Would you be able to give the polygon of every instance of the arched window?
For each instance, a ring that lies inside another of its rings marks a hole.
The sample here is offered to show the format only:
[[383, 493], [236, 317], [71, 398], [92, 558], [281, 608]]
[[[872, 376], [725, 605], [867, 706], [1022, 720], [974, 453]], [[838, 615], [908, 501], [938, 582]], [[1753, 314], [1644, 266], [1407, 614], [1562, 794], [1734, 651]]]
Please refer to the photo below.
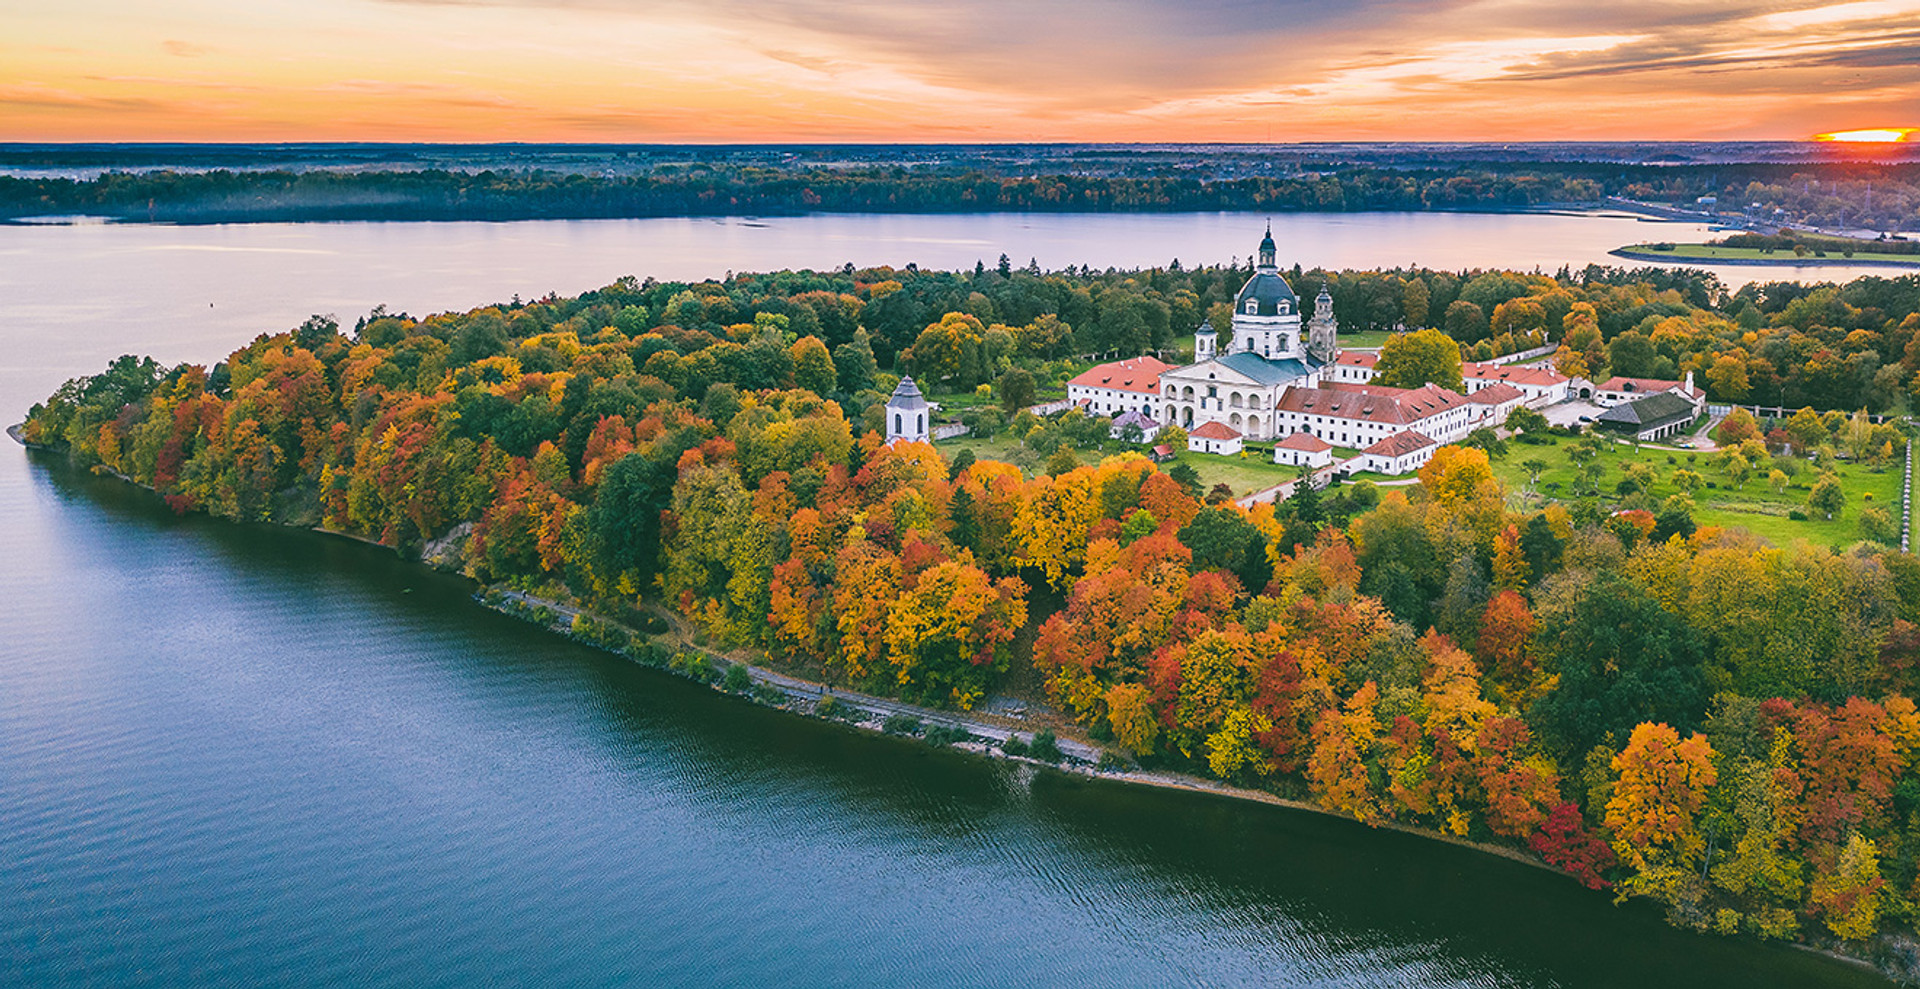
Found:
[[925, 432], [924, 413], [916, 415], [916, 434]]
[[904, 433], [903, 422], [903, 418], [899, 413], [895, 413], [894, 431], [897, 435]]
[[1258, 306], [1257, 300], [1249, 298], [1245, 305], [1245, 312], [1248, 314], [1257, 314]]

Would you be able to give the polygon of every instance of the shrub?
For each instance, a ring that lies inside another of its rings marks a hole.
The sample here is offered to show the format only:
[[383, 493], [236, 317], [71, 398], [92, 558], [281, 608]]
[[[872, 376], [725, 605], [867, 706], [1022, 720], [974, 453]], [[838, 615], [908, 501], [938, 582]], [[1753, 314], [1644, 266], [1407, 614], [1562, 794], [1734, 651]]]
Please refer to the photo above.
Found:
[[753, 682], [745, 664], [736, 663], [728, 666], [723, 678], [723, 687], [729, 692], [738, 694], [746, 692], [751, 689]]
[[705, 654], [696, 652], [684, 652], [677, 655], [671, 665], [693, 679], [702, 683], [711, 684], [720, 678], [720, 673]]
[[756, 702], [769, 706], [783, 706], [788, 699], [786, 693], [773, 684], [765, 682], [755, 682], [752, 686], [750, 692], [751, 696]]
[[973, 736], [963, 727], [940, 724], [935, 724], [927, 727], [922, 736], [929, 744], [936, 746], [945, 746], [970, 741]]
[[916, 717], [905, 714], [894, 714], [888, 716], [883, 723], [883, 731], [888, 734], [917, 736], [921, 734], [924, 728], [923, 723]]
[[667, 666], [672, 658], [668, 652], [656, 643], [643, 641], [631, 644], [625, 652], [628, 657], [644, 665], [657, 668]]
[[1044, 729], [1035, 734], [1029, 746], [1029, 752], [1032, 757], [1048, 762], [1058, 763], [1063, 757], [1063, 753], [1059, 750], [1054, 732], [1049, 729]]
[[1793, 509], [1788, 512], [1787, 517], [1793, 521], [1807, 521], [1807, 517], [1806, 513], [1798, 509]]
[[1001, 750], [1010, 756], [1024, 756], [1028, 754], [1028, 745], [1015, 734], [1001, 744]]

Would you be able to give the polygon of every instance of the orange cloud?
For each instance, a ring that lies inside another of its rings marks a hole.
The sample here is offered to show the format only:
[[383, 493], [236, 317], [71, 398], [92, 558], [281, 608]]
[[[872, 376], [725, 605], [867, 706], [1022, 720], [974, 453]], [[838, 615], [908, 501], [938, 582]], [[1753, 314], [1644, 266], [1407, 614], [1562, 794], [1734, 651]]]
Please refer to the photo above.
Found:
[[1564, 0], [1339, 0], [1284, 6], [1253, 0], [587, 0], [317, 0], [295, 5], [189, 0], [159, 8], [132, 0], [15, 0], [0, 48], [0, 140], [589, 140], [602, 141], [1125, 140], [1160, 141], [1782, 138], [1876, 126], [1901, 117], [1920, 95], [1920, 0], [1707, 0], [1602, 4]]

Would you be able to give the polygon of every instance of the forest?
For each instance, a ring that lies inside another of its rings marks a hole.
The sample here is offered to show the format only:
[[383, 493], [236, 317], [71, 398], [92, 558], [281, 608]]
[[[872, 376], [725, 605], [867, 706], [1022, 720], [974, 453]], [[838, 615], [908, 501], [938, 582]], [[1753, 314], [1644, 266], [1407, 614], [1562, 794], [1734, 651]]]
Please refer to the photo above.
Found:
[[313, 169], [108, 171], [93, 178], [0, 174], [0, 218], [82, 214], [139, 222], [200, 223], [355, 220], [512, 220], [734, 215], [791, 215], [816, 212], [894, 213], [1060, 212], [1505, 210], [1597, 202], [1610, 195], [1693, 207], [1704, 194], [1763, 220], [1899, 231], [1920, 228], [1920, 165], [1820, 162], [1683, 164], [1488, 161], [1403, 168], [1340, 161], [1308, 166], [1233, 160], [1211, 175], [1185, 175], [1114, 168], [1110, 161], [1013, 163], [940, 160], [922, 165], [859, 163], [844, 165], [729, 161], [660, 163], [636, 173], [571, 171], [552, 167]]
[[[329, 316], [257, 338], [210, 367], [129, 357], [65, 385], [27, 415], [23, 440], [153, 489], [179, 511], [314, 526], [453, 559], [471, 577], [622, 617], [668, 607], [718, 646], [761, 651], [771, 664], [865, 691], [963, 710], [1018, 681], [1123, 758], [1273, 790], [1367, 822], [1395, 822], [1514, 848], [1599, 889], [1660, 902], [1675, 923], [1702, 931], [1865, 947], [1880, 935], [1912, 932], [1920, 898], [1920, 561], [1889, 542], [1775, 544], [1746, 530], [1697, 521], [1683, 492], [1651, 506], [1637, 487], [1582, 485], [1542, 499], [1512, 489], [1487, 448], [1444, 447], [1407, 487], [1301, 485], [1290, 500], [1246, 510], [1134, 452], [1086, 458], [1106, 426], [1075, 411], [1041, 420], [1007, 395], [1055, 390], [1090, 356], [1177, 349], [1200, 318], [1220, 318], [1245, 268], [1037, 271], [1004, 259], [966, 271], [787, 271], [690, 284], [625, 279], [597, 291], [419, 317], [377, 309], [346, 330]], [[1784, 427], [1794, 444], [1885, 457], [1895, 448], [1868, 427], [1853, 452], [1847, 411], [1907, 411], [1920, 387], [1920, 277], [1725, 290], [1702, 272], [1593, 268], [1554, 275], [1416, 270], [1289, 273], [1302, 299], [1329, 285], [1344, 332], [1439, 326], [1469, 355], [1534, 334], [1557, 342], [1563, 369], [1660, 377], [1694, 371], [1716, 399], [1811, 407]], [[1044, 470], [882, 439], [879, 409], [902, 371], [966, 407], [975, 431], [1047, 449]]]

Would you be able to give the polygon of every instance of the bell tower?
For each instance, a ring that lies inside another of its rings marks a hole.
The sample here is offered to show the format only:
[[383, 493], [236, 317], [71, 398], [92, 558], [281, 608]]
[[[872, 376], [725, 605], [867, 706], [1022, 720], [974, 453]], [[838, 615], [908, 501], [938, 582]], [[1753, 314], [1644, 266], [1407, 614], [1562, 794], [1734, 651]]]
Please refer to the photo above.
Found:
[[1337, 355], [1337, 322], [1333, 314], [1333, 302], [1327, 287], [1323, 284], [1315, 300], [1314, 312], [1308, 323], [1309, 353], [1322, 363], [1331, 363]]

